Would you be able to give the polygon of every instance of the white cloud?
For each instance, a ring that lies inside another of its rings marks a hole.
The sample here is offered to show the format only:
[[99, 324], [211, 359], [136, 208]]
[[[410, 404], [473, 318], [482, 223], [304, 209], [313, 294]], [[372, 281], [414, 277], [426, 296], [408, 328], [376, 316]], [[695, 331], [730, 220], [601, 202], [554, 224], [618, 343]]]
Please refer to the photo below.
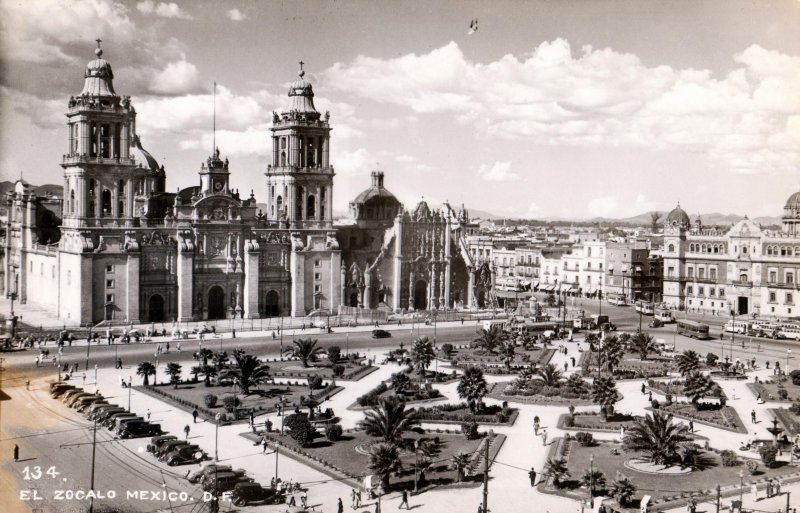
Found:
[[234, 8], [227, 11], [227, 17], [233, 21], [242, 21], [246, 19], [246, 15], [238, 9]]
[[150, 15], [153, 14], [159, 17], [167, 18], [188, 19], [193, 19], [190, 15], [181, 9], [179, 5], [173, 2], [159, 2], [157, 3], [152, 0], [144, 0], [136, 4], [137, 10], [146, 15]]
[[481, 165], [478, 171], [478, 176], [484, 180], [489, 181], [508, 181], [517, 180], [521, 177], [518, 174], [511, 171], [511, 162], [502, 162], [496, 161], [491, 167], [485, 164]]
[[322, 74], [327, 86], [377, 102], [398, 104], [418, 113], [444, 113], [453, 115], [458, 122], [473, 125], [481, 137], [524, 140], [530, 144], [573, 146], [605, 146], [706, 153], [720, 166], [736, 173], [777, 173], [796, 172], [800, 158], [800, 141], [789, 132], [788, 117], [800, 113], [800, 58], [753, 45], [732, 57], [733, 70], [719, 78], [708, 70], [678, 69], [664, 65], [647, 67], [636, 55], [586, 46], [575, 52], [565, 39], [544, 42], [527, 55], [507, 55], [486, 64], [469, 61], [454, 41], [425, 55], [409, 54], [387, 59], [359, 56], [349, 63], [336, 63]]
[[161, 71], [156, 73], [151, 81], [150, 90], [157, 93], [166, 94], [183, 94], [189, 92], [195, 92], [199, 86], [199, 73], [196, 66], [183, 58], [180, 60], [168, 63]]

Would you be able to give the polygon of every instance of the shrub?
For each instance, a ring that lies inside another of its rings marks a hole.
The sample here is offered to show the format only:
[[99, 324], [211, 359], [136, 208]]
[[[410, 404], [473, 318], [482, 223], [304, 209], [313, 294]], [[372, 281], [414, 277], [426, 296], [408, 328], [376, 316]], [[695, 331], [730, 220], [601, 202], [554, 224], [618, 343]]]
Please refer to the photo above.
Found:
[[223, 396], [222, 402], [223, 406], [228, 413], [232, 413], [236, 407], [240, 406], [240, 401], [238, 397], [235, 397], [231, 395]]
[[206, 407], [211, 408], [212, 408], [216, 407], [218, 398], [217, 395], [213, 394], [206, 394], [203, 398], [204, 403]]
[[336, 377], [340, 377], [344, 374], [345, 368], [344, 366], [340, 364], [335, 364], [337, 365], [333, 365], [332, 370], [333, 375]]
[[660, 405], [659, 401], [657, 399], [653, 399], [651, 402], [651, 405], [653, 409], [659, 409]]
[[706, 365], [710, 367], [711, 367], [715, 366], [717, 361], [719, 360], [719, 356], [713, 353], [709, 352], [706, 356]]
[[778, 390], [778, 395], [780, 399], [785, 400], [788, 398], [788, 391], [784, 388], [782, 388]]
[[759, 450], [759, 453], [762, 461], [766, 467], [771, 468], [775, 465], [776, 458], [778, 451], [777, 446], [769, 444], [771, 445], [762, 446]]
[[671, 405], [673, 401], [673, 397], [672, 394], [668, 393], [667, 393], [665, 397], [665, 401], [666, 405]]
[[754, 460], [747, 460], [745, 465], [748, 471], [751, 475], [754, 475], [758, 468], [758, 463]]
[[567, 415], [564, 421], [564, 426], [567, 427], [573, 427], [574, 425], [574, 417], [570, 415]]
[[791, 406], [789, 410], [796, 415], [800, 415], [800, 402], [795, 401]]
[[575, 440], [582, 446], [591, 446], [594, 442], [593, 436], [591, 433], [583, 432], [579, 432], [575, 434]]
[[388, 386], [383, 382], [367, 393], [361, 396], [357, 399], [357, 403], [361, 406], [373, 406], [377, 404], [378, 398], [380, 395], [388, 390]]
[[462, 423], [461, 428], [462, 432], [467, 440], [473, 440], [478, 438], [478, 427], [477, 423], [473, 420], [474, 421], [469, 421]]
[[727, 467], [738, 466], [739, 462], [738, 458], [735, 452], [731, 450], [723, 450], [720, 454], [722, 465]]
[[441, 346], [441, 350], [445, 357], [449, 359], [451, 354], [453, 353], [454, 347], [451, 343], [446, 343]]
[[800, 370], [792, 370], [789, 375], [794, 385], [800, 385]]
[[317, 375], [312, 375], [307, 378], [307, 382], [310, 389], [312, 390], [320, 388], [322, 385], [322, 380], [321, 376]]
[[340, 440], [343, 432], [343, 430], [340, 424], [328, 424], [326, 427], [325, 432], [327, 439], [331, 441], [336, 441]]
[[289, 434], [297, 443], [303, 447], [307, 447], [313, 440], [316, 431], [305, 414], [292, 414], [285, 417], [284, 423], [284, 427], [288, 429]]

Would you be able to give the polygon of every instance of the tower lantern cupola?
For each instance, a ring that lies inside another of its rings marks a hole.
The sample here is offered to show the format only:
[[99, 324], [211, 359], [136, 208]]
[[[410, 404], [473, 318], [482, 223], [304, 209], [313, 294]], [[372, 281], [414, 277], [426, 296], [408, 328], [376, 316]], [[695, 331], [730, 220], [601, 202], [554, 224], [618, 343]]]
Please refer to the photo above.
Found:
[[220, 157], [220, 153], [219, 148], [216, 148], [213, 155], [207, 159], [207, 161], [201, 165], [200, 175], [201, 179], [201, 189], [204, 194], [227, 194], [230, 192], [229, 187], [229, 163], [227, 158], [223, 161]]

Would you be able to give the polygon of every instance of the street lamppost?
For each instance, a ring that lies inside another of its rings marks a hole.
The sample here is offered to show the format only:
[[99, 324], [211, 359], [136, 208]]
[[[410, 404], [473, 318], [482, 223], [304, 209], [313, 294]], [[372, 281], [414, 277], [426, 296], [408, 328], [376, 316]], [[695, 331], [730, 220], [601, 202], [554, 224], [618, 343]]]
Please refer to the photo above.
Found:
[[414, 443], [415, 460], [414, 469], [414, 492], [418, 492], [418, 465], [419, 461], [418, 454], [419, 456], [418, 447], [418, 440], [415, 440]]
[[590, 475], [589, 498], [589, 504], [590, 508], [594, 508], [593, 491], [593, 485], [594, 487], [593, 478], [593, 454], [590, 454], [590, 471], [589, 475]]
[[784, 372], [788, 375], [789, 371], [789, 359], [791, 358], [791, 354], [792, 352], [790, 348], [787, 352], [786, 367]]
[[128, 410], [130, 413], [131, 409], [131, 398], [132, 380], [132, 376], [129, 375], [128, 384]]
[[744, 474], [743, 470], [741, 470], [739, 471], [740, 483], [740, 505], [743, 499], [743, 480]]
[[221, 418], [221, 413], [217, 413], [215, 416], [215, 422], [216, 420], [215, 427], [215, 461], [217, 462], [219, 461], [218, 454], [218, 433], [219, 425]]

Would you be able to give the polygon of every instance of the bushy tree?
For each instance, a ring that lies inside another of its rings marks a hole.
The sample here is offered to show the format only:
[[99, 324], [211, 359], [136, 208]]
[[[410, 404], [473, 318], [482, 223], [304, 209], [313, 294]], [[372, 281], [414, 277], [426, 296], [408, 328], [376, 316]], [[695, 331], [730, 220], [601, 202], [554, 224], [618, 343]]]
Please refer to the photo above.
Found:
[[683, 389], [684, 395], [690, 398], [695, 407], [699, 407], [699, 400], [710, 394], [714, 388], [714, 382], [709, 378], [698, 371], [694, 371], [686, 376]]
[[284, 418], [284, 426], [288, 431], [289, 436], [297, 442], [302, 447], [307, 447], [311, 444], [316, 433], [316, 430], [311, 423], [305, 414], [290, 414]]
[[341, 350], [340, 346], [334, 345], [328, 348], [326, 354], [327, 358], [332, 366], [336, 365], [339, 360], [341, 356]]
[[417, 372], [422, 376], [424, 376], [426, 370], [436, 357], [432, 341], [427, 337], [421, 337], [414, 341], [410, 350], [410, 357], [413, 365]]
[[210, 386], [210, 379], [218, 374], [217, 370], [214, 366], [208, 365], [197, 366], [198, 370], [198, 373], [204, 375], [204, 383], [206, 386]]
[[212, 359], [215, 367], [219, 370], [223, 369], [229, 361], [229, 357], [227, 351], [219, 351], [214, 353]]
[[483, 399], [488, 392], [488, 388], [482, 370], [477, 367], [467, 367], [464, 371], [457, 386], [457, 392], [460, 398], [466, 400], [472, 413], [476, 413]]
[[513, 362], [516, 354], [515, 346], [513, 342], [507, 340], [502, 343], [500, 347], [499, 352], [503, 360], [505, 366], [507, 370], [510, 370], [512, 362]]
[[604, 419], [607, 419], [608, 414], [613, 412], [614, 405], [619, 399], [615, 380], [611, 377], [602, 376], [595, 379], [591, 391], [592, 401], [601, 406], [601, 413]]
[[233, 353], [234, 360], [231, 366], [219, 372], [221, 377], [234, 377], [238, 382], [243, 394], [250, 394], [250, 387], [272, 380], [269, 370], [269, 366], [260, 361], [260, 359], [237, 349]]
[[372, 445], [369, 449], [369, 461], [368, 468], [380, 477], [383, 493], [387, 493], [390, 488], [390, 477], [392, 473], [395, 473], [402, 469], [402, 464], [397, 446], [393, 444], [385, 442], [381, 442]]
[[544, 366], [536, 369], [535, 373], [542, 381], [547, 386], [556, 387], [560, 384], [563, 374], [561, 370], [557, 368], [553, 363], [549, 363]]
[[637, 491], [635, 486], [626, 476], [622, 476], [613, 482], [608, 492], [610, 496], [615, 498], [621, 507], [628, 507], [631, 503]]
[[685, 350], [684, 352], [676, 356], [675, 362], [680, 373], [685, 376], [700, 369], [700, 358], [699, 354], [692, 350]]
[[600, 489], [604, 489], [607, 482], [605, 475], [602, 471], [595, 469], [590, 472], [590, 469], [585, 469], [580, 481], [583, 487], [591, 488], [590, 492], [594, 496], [594, 491]]
[[382, 438], [386, 442], [399, 445], [405, 432], [419, 423], [415, 410], [406, 410], [406, 403], [396, 396], [381, 397], [373, 408], [365, 413], [365, 417], [360, 423], [368, 435]]
[[624, 356], [625, 352], [625, 344], [621, 342], [618, 337], [612, 335], [606, 337], [602, 344], [602, 347], [599, 353], [599, 363], [601, 367], [605, 367], [609, 372], [613, 373], [613, 369], [617, 366]]
[[456, 472], [456, 482], [462, 482], [465, 477], [465, 471], [469, 464], [470, 460], [470, 455], [464, 452], [460, 452], [453, 455], [450, 460], [451, 466]]
[[579, 396], [584, 395], [587, 391], [589, 387], [588, 385], [578, 373], [572, 373], [567, 379], [563, 386], [571, 391], [575, 394]]
[[202, 348], [193, 354], [193, 358], [197, 361], [202, 361], [202, 366], [208, 366], [208, 362], [213, 356], [213, 351], [206, 348]]
[[651, 462], [655, 464], [668, 464], [675, 461], [678, 457], [681, 444], [690, 440], [687, 426], [673, 422], [673, 416], [659, 411], [655, 411], [638, 420], [626, 430], [623, 440], [623, 450], [628, 451], [640, 451], [648, 454]]
[[284, 354], [294, 358], [298, 358], [301, 362], [303, 367], [306, 368], [309, 366], [309, 361], [315, 361], [317, 357], [325, 352], [323, 348], [318, 346], [318, 340], [316, 339], [307, 338], [294, 340], [292, 345], [284, 350]]

